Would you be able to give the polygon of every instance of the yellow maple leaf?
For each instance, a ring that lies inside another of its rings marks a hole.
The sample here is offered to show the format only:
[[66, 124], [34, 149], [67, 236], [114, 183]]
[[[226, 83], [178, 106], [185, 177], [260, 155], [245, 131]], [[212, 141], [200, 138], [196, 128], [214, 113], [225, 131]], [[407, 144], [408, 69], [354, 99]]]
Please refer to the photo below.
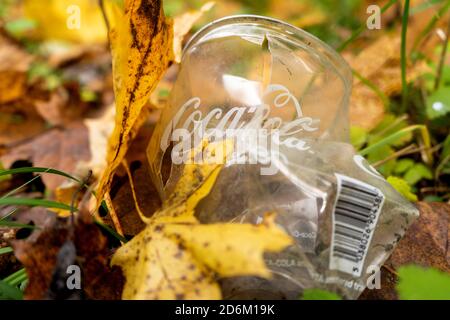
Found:
[[[163, 205], [162, 209], [149, 218], [142, 217], [148, 225], [143, 231], [119, 249], [113, 257], [112, 264], [121, 266], [126, 278], [123, 294], [123, 299], [221, 299], [221, 291], [216, 281], [218, 276], [224, 277], [253, 275], [269, 278], [271, 274], [264, 264], [263, 253], [267, 251], [273, 252], [280, 251], [292, 243], [292, 239], [274, 223], [274, 214], [267, 215], [261, 225], [223, 223], [203, 225], [194, 217], [194, 210], [199, 201], [209, 194], [223, 165], [206, 162], [202, 164], [185, 164], [183, 174], [173, 193]], [[226, 141], [209, 145], [203, 145], [191, 152], [192, 158], [199, 150], [209, 155], [213, 154], [212, 150], [222, 148]]]
[[51, 40], [60, 40], [79, 43], [104, 43], [107, 39], [107, 31], [100, 8], [97, 0], [48, 0], [44, 1], [28, 0], [24, 0], [24, 10], [25, 16], [35, 21], [37, 25], [32, 35], [37, 38]]

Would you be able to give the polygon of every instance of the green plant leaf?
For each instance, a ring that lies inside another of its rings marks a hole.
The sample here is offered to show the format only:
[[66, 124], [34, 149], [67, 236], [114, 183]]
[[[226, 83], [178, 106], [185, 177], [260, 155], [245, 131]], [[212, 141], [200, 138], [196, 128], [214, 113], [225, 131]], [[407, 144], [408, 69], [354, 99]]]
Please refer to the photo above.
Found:
[[397, 289], [400, 299], [405, 300], [450, 300], [450, 275], [431, 268], [427, 269], [412, 265], [408, 266], [403, 266], [398, 269], [399, 281], [397, 285]]
[[404, 158], [406, 159], [402, 159], [398, 160], [394, 169], [394, 173], [397, 174], [402, 174], [406, 172], [408, 170], [413, 167], [415, 163], [414, 160], [413, 160], [409, 158]]
[[[373, 164], [379, 161], [381, 161], [394, 154], [394, 152], [393, 148], [388, 145], [385, 145], [373, 150], [367, 155], [367, 159], [369, 163]], [[386, 177], [392, 174], [393, 170], [395, 167], [396, 163], [396, 159], [392, 159], [382, 164], [384, 165], [378, 166], [376, 168], [382, 175]]]
[[423, 201], [428, 202], [444, 202], [444, 199], [441, 197], [433, 195], [428, 195], [423, 198]]
[[[15, 197], [7, 197], [5, 198], [0, 198], [0, 205], [19, 205], [30, 206], [32, 207], [37, 206], [49, 208], [54, 208], [68, 210], [70, 211], [73, 208], [69, 205], [65, 205], [67, 204], [52, 201], [40, 199], [19, 198]], [[73, 209], [76, 211], [76, 208]]]
[[432, 120], [446, 115], [450, 112], [450, 87], [441, 87], [429, 96], [426, 100], [426, 110], [428, 118]]
[[[412, 125], [397, 131], [382, 139], [375, 142], [370, 142], [369, 146], [358, 152], [363, 156], [367, 155], [372, 152], [381, 148], [392, 145], [394, 146], [398, 146], [397, 143], [400, 139], [406, 138], [410, 140], [411, 139], [407, 137], [415, 131], [419, 131], [424, 145], [425, 147], [429, 148], [431, 147], [431, 143], [429, 131], [425, 125]], [[431, 152], [427, 152], [427, 158], [432, 162], [433, 157]], [[380, 132], [377, 136], [382, 136]]]
[[0, 248], [0, 255], [8, 253], [13, 252], [13, 249], [10, 247], [3, 247], [5, 248]]
[[404, 178], [405, 181], [411, 186], [413, 186], [423, 179], [427, 179], [429, 180], [433, 179], [433, 174], [430, 168], [429, 168], [425, 165], [421, 163], [417, 163], [405, 173]]
[[388, 176], [387, 180], [391, 185], [397, 191], [401, 194], [407, 199], [414, 202], [418, 200], [417, 196], [413, 193], [411, 192], [411, 188], [406, 181], [400, 178], [392, 176]]
[[366, 143], [368, 138], [368, 134], [366, 130], [363, 128], [355, 126], [352, 126], [350, 132], [350, 137], [352, 145], [354, 146], [356, 150], [358, 150], [362, 148]]
[[326, 290], [318, 289], [305, 289], [303, 293], [302, 300], [343, 300], [340, 296], [335, 293]]
[[36, 28], [37, 24], [34, 20], [27, 19], [23, 18], [25, 19], [19, 19], [7, 22], [5, 26], [6, 31], [11, 34], [17, 37], [21, 36], [25, 33]]

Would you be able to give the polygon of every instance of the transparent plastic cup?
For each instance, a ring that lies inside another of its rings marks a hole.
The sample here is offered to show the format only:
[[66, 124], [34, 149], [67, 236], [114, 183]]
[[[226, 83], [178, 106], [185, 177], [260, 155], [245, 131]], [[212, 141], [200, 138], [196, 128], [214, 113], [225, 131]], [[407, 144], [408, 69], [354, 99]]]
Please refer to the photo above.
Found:
[[[163, 199], [171, 194], [182, 173], [186, 153], [204, 140], [235, 139], [233, 157], [227, 158], [213, 188], [196, 209], [197, 216], [204, 223], [225, 222], [260, 224], [265, 213], [274, 210], [277, 214], [277, 223], [295, 239], [295, 244], [280, 253], [266, 255], [265, 259], [274, 276], [270, 280], [251, 277], [224, 279], [222, 283], [224, 298], [280, 298], [297, 299], [306, 288], [320, 288], [334, 291], [346, 298], [356, 298], [366, 286], [370, 276], [386, 260], [401, 236], [418, 215], [417, 209], [396, 192], [363, 158], [357, 155], [349, 142], [348, 104], [351, 91], [352, 73], [346, 62], [330, 47], [315, 37], [300, 29], [280, 21], [264, 17], [246, 15], [224, 18], [207, 25], [193, 36], [184, 51], [178, 76], [167, 107], [163, 111], [150, 142], [149, 161], [153, 180]], [[163, 163], [170, 165], [170, 173], [164, 178], [162, 174]]]

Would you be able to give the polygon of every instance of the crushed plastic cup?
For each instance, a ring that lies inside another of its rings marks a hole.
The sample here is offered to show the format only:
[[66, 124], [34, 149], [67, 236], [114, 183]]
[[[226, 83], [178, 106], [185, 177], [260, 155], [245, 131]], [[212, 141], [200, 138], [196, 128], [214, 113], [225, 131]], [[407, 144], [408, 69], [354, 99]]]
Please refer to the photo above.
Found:
[[[204, 141], [233, 140], [233, 150], [228, 150], [222, 169], [211, 192], [202, 200], [196, 210], [197, 217], [204, 223], [226, 222], [259, 224], [267, 212], [277, 212], [277, 224], [295, 239], [295, 244], [282, 252], [265, 255], [266, 264], [273, 274], [271, 279], [252, 277], [239, 277], [222, 280], [222, 288], [225, 299], [298, 299], [305, 289], [318, 288], [335, 292], [347, 299], [356, 299], [367, 286], [372, 287], [372, 280], [412, 222], [418, 217], [418, 209], [393, 189], [387, 181], [356, 152], [349, 142], [349, 126], [348, 107], [351, 91], [352, 73], [345, 61], [330, 47], [315, 37], [300, 29], [280, 21], [265, 17], [244, 15], [223, 18], [206, 26], [195, 34], [185, 48], [178, 75], [167, 106], [163, 111], [151, 140], [149, 161], [152, 179], [163, 199], [170, 195], [180, 177], [190, 151]], [[170, 173], [163, 177], [162, 167], [167, 158], [170, 163]]]

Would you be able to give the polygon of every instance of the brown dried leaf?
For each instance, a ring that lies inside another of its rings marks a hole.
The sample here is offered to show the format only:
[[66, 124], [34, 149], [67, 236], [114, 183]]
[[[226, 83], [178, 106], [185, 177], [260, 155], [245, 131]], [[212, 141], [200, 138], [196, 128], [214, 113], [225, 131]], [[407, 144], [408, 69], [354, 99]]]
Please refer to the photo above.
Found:
[[[111, 1], [105, 3], [106, 14], [110, 23], [110, 38], [113, 61], [114, 87], [116, 99], [116, 111], [115, 128], [108, 142], [107, 165], [99, 183], [98, 192], [98, 198], [101, 199], [110, 186], [114, 172], [119, 166], [125, 156], [130, 143], [136, 135], [141, 125], [145, 122], [148, 112], [144, 107], [148, 102], [151, 94], [169, 66], [175, 59], [174, 51], [179, 52], [184, 35], [189, 29], [178, 24], [175, 28], [172, 21], [165, 17], [161, 0], [125, 0], [125, 12], [116, 4]], [[179, 23], [194, 23], [200, 14], [212, 6], [208, 4], [203, 7], [201, 13], [192, 13], [179, 19]], [[174, 39], [174, 27], [177, 32]]]
[[442, 203], [431, 203], [419, 202], [420, 217], [413, 223], [404, 236], [399, 242], [391, 256], [385, 264], [381, 271], [381, 290], [366, 290], [359, 299], [379, 299], [388, 300], [397, 299], [395, 288], [397, 280], [395, 270], [403, 265], [415, 264], [425, 267], [433, 267], [445, 272], [450, 272], [450, 205]]
[[[63, 129], [55, 128], [44, 133], [14, 148], [0, 158], [5, 167], [10, 167], [16, 160], [27, 160], [32, 162], [33, 166], [40, 167], [56, 168], [70, 174], [77, 174], [77, 163], [83, 160], [88, 161], [91, 156], [89, 148], [88, 132], [85, 126], [80, 122], [75, 122]], [[66, 179], [57, 175], [43, 175], [42, 178], [45, 184], [50, 190], [55, 190]]]
[[184, 38], [189, 31], [195, 23], [204, 13], [208, 11], [214, 6], [215, 2], [207, 2], [198, 10], [193, 10], [182, 14], [174, 18], [174, 36], [173, 49], [175, 57], [175, 62], [178, 63], [181, 61], [182, 49], [182, 43]]
[[77, 217], [74, 229], [74, 237], [70, 238], [70, 230], [71, 226], [70, 219], [53, 218], [51, 224], [46, 226], [38, 235], [24, 240], [14, 240], [13, 245], [15, 255], [22, 263], [26, 269], [29, 280], [25, 293], [25, 299], [48, 299], [50, 294], [49, 289], [53, 274], [57, 266], [57, 256], [64, 244], [68, 241], [72, 241], [76, 249], [77, 262], [82, 270], [82, 289], [86, 299], [119, 299], [123, 282], [120, 270], [108, 268], [110, 251], [107, 247], [107, 240], [96, 225], [92, 222], [92, 218], [85, 213]]
[[141, 112], [154, 88], [173, 59], [173, 33], [172, 22], [165, 18], [161, 0], [139, 0], [135, 1], [125, 0], [125, 12], [113, 1], [104, 2], [110, 26], [109, 32], [113, 62], [114, 86], [116, 100], [116, 124], [108, 144], [107, 166], [100, 181], [98, 189], [98, 196], [100, 200], [110, 186], [114, 172], [120, 164], [126, 153], [129, 143], [137, 131], [133, 129], [139, 119], [142, 120]]

